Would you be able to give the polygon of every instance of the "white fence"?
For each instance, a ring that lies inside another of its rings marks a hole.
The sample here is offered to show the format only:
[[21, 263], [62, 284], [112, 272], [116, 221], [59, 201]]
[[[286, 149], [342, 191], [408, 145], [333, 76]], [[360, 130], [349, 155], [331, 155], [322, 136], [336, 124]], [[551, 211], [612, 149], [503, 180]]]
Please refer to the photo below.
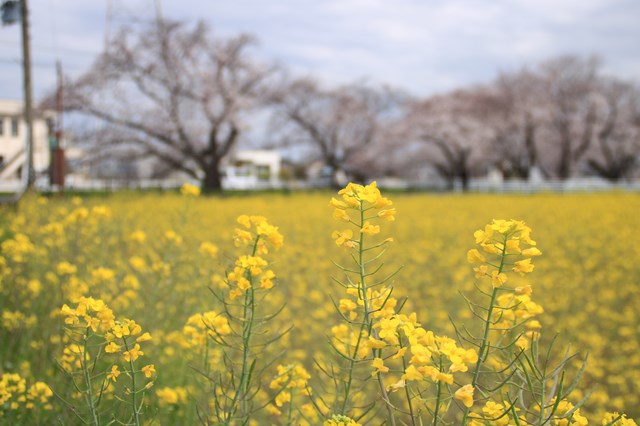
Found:
[[[611, 182], [596, 178], [580, 178], [563, 181], [540, 181], [536, 182], [518, 181], [491, 182], [484, 179], [472, 179], [469, 183], [469, 192], [492, 193], [527, 193], [550, 192], [598, 192], [611, 191], [640, 192], [640, 180], [632, 181]], [[68, 179], [64, 190], [75, 191], [90, 191], [107, 192], [122, 190], [149, 190], [153, 189], [170, 190], [179, 188], [186, 182], [182, 180], [151, 179], [143, 180], [101, 179], [77, 180]], [[401, 190], [412, 190], [445, 192], [449, 190], [445, 182], [439, 181], [430, 182], [420, 181], [407, 181], [378, 179], [378, 185], [382, 188]], [[268, 182], [254, 187], [249, 186], [244, 188], [233, 187], [227, 189], [254, 190], [279, 189], [302, 190], [319, 187], [312, 182], [299, 181], [291, 182], [282, 182], [278, 181], [278, 185], [269, 185]], [[0, 180], [0, 193], [13, 193], [19, 190], [21, 182], [17, 180]], [[60, 188], [48, 185], [48, 179], [38, 179], [35, 187], [40, 191], [51, 191], [56, 192]], [[462, 192], [462, 187], [460, 182], [456, 182], [452, 192]], [[189, 183], [198, 184], [198, 182], [192, 181]]]

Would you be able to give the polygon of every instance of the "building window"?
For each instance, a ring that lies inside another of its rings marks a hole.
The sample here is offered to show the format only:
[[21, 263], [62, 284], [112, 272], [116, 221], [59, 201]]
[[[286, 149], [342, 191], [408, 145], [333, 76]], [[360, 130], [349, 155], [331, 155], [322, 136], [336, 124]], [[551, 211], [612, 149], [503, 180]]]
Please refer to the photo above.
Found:
[[246, 177], [251, 176], [251, 163], [246, 161], [239, 160], [234, 163], [235, 171], [235, 175], [238, 176]]
[[4, 117], [1, 117], [0, 115], [0, 136], [4, 135]]
[[258, 180], [263, 181], [269, 181], [271, 177], [271, 174], [269, 165], [257, 165], [256, 168], [256, 172]]
[[17, 118], [12, 118], [11, 121], [11, 135], [15, 137], [19, 136], [18, 135], [19, 126], [18, 123], [19, 123]]

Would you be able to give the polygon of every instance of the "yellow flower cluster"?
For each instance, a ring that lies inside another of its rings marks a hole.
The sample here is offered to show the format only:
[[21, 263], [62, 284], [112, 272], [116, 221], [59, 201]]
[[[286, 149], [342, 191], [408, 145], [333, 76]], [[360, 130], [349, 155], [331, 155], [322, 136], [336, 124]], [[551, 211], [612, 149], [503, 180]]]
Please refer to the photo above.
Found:
[[77, 273], [77, 267], [74, 265], [66, 261], [61, 261], [56, 267], [56, 273], [61, 276], [68, 275], [72, 275]]
[[59, 358], [58, 361], [61, 366], [65, 371], [70, 372], [76, 370], [80, 370], [82, 367], [83, 358], [89, 361], [91, 356], [88, 353], [83, 357], [84, 350], [76, 343], [68, 343], [63, 349], [62, 354]]
[[[469, 425], [472, 426], [507, 426], [511, 425], [510, 416], [505, 414], [506, 410], [512, 405], [506, 402], [502, 404], [489, 400], [485, 404], [482, 410], [485, 419], [491, 419], [489, 420], [472, 419]], [[527, 424], [526, 418], [523, 416], [519, 417], [520, 424]], [[519, 408], [514, 407], [518, 413]]]
[[507, 333], [516, 327], [523, 324], [526, 331], [520, 336], [516, 342], [517, 346], [524, 350], [530, 348], [530, 343], [539, 339], [541, 326], [540, 322], [532, 318], [543, 313], [544, 311], [543, 307], [531, 300], [531, 286], [525, 286], [527, 287], [517, 288], [514, 293], [506, 293], [497, 297], [496, 302], [496, 308], [492, 315], [494, 323], [492, 330], [497, 331], [503, 334]]
[[44, 410], [51, 410], [53, 407], [50, 400], [54, 393], [46, 383], [40, 381], [36, 382], [27, 389], [26, 380], [17, 373], [5, 373], [0, 376], [0, 418], [2, 418], [4, 409], [13, 410], [19, 410], [22, 406], [28, 410], [34, 409], [36, 405], [40, 405]]
[[199, 253], [203, 255], [208, 257], [213, 258], [217, 257], [219, 249], [216, 245], [210, 242], [202, 242], [199, 248]]
[[341, 311], [346, 312], [353, 309], [357, 306], [364, 306], [366, 300], [368, 307], [371, 312], [370, 315], [373, 319], [387, 318], [395, 314], [395, 308], [397, 305], [397, 299], [390, 296], [392, 290], [390, 287], [382, 286], [378, 289], [374, 289], [368, 288], [364, 297], [358, 287], [351, 286], [346, 289], [347, 294], [356, 298], [356, 303], [348, 299], [341, 299]]
[[346, 416], [340, 415], [334, 415], [329, 419], [324, 421], [323, 426], [361, 426], [361, 424], [350, 418]]
[[18, 232], [12, 239], [8, 239], [2, 242], [0, 246], [3, 256], [4, 256], [10, 259], [15, 263], [25, 263], [31, 254], [35, 253], [35, 247], [27, 236]]
[[183, 241], [183, 237], [173, 230], [169, 229], [164, 232], [163, 239], [167, 245], [172, 245], [176, 247], [178, 247], [182, 245]]
[[113, 326], [105, 335], [106, 343], [105, 352], [112, 354], [121, 352], [125, 362], [135, 361], [141, 356], [145, 354], [141, 349], [140, 343], [151, 340], [152, 338], [149, 332], [142, 333], [142, 327], [133, 320], [124, 318], [115, 322]]
[[[468, 371], [468, 365], [476, 362], [479, 358], [475, 350], [459, 347], [454, 340], [445, 336], [439, 336], [421, 327], [416, 314], [407, 315], [396, 312], [398, 300], [391, 296], [392, 288], [386, 285], [378, 285], [374, 288], [367, 288], [361, 283], [355, 284], [350, 279], [345, 292], [354, 299], [346, 298], [340, 299], [338, 309], [347, 320], [352, 323], [359, 318], [363, 321], [371, 321], [371, 332], [362, 329], [358, 332], [344, 324], [332, 327], [332, 342], [335, 349], [345, 356], [363, 360], [371, 357], [372, 376], [400, 372], [400, 380], [386, 386], [388, 391], [393, 392], [405, 387], [409, 381], [419, 383], [427, 379], [434, 383], [454, 384], [454, 373]], [[360, 235], [355, 238], [351, 229], [332, 233], [337, 246], [359, 249], [359, 258], [356, 262], [361, 272], [358, 279], [364, 281], [365, 277], [371, 275], [365, 272], [363, 267], [371, 261], [363, 258], [363, 253], [373, 248], [383, 247], [389, 240], [366, 247], [362, 243], [364, 235], [374, 235], [380, 232], [379, 226], [372, 224], [371, 220], [379, 218], [391, 221], [395, 219], [396, 209], [378, 210], [393, 205], [392, 201], [382, 196], [375, 182], [365, 186], [350, 183], [339, 192], [343, 200], [332, 198], [329, 204], [335, 208], [333, 218], [358, 226]], [[470, 385], [464, 385], [455, 392], [454, 397], [470, 407], [473, 403], [474, 388]], [[353, 220], [349, 215], [349, 210], [355, 210], [359, 216]], [[369, 212], [379, 210], [375, 215]], [[383, 355], [383, 349], [388, 353]]]
[[53, 394], [52, 390], [50, 388], [46, 383], [42, 382], [35, 382], [29, 389], [27, 393], [27, 402], [25, 406], [28, 409], [33, 409], [35, 406], [35, 404], [42, 404], [45, 410], [50, 410], [53, 408], [49, 401]]
[[155, 391], [161, 405], [181, 405], [187, 402], [188, 393], [185, 387], [164, 387]]
[[[637, 426], [637, 423], [632, 419], [628, 419], [626, 415], [622, 414], [622, 415], [616, 412], [612, 413], [606, 413], [602, 421], [601, 425], [622, 426]], [[615, 419], [619, 419], [613, 423], [612, 423]]]
[[213, 311], [207, 311], [209, 312], [195, 314], [188, 318], [187, 324], [183, 328], [183, 332], [190, 347], [200, 347], [204, 346], [208, 337], [224, 336], [230, 334], [231, 330], [227, 318]]
[[95, 206], [90, 209], [86, 207], [80, 207], [82, 201], [79, 197], [75, 203], [78, 207], [70, 211], [63, 220], [62, 222], [64, 226], [77, 225], [86, 222], [94, 226], [99, 221], [103, 219], [107, 219], [111, 217], [111, 210], [105, 206]]
[[[470, 263], [481, 264], [473, 269], [477, 278], [485, 277], [490, 278], [493, 288], [500, 288], [508, 281], [508, 277], [504, 270], [508, 267], [521, 275], [532, 272], [534, 268], [530, 258], [541, 255], [540, 250], [536, 248], [536, 242], [530, 238], [531, 230], [523, 221], [509, 220], [495, 220], [490, 224], [486, 225], [484, 229], [478, 230], [474, 233], [475, 241], [489, 258], [488, 259], [477, 249], [468, 250], [467, 258]], [[519, 257], [524, 259], [514, 260]]]
[[11, 332], [21, 329], [26, 328], [30, 328], [34, 326], [37, 322], [36, 316], [32, 314], [27, 316], [23, 313], [19, 311], [12, 311], [6, 310], [2, 312], [2, 327], [7, 330]]
[[357, 345], [360, 341], [366, 338], [366, 333], [363, 331], [356, 331], [345, 324], [341, 324], [332, 326], [331, 330], [332, 336], [332, 344], [335, 350], [347, 357], [353, 355], [354, 348], [359, 348], [355, 356], [360, 359], [364, 359], [369, 355], [370, 349], [365, 345]]
[[115, 279], [115, 271], [112, 269], [103, 267], [99, 267], [94, 269], [90, 271], [92, 280], [98, 283], [110, 282]]
[[26, 380], [18, 374], [5, 373], [0, 376], [0, 407], [8, 404], [11, 409], [17, 409], [19, 406], [19, 402], [25, 402], [26, 398], [24, 394], [26, 390]]
[[242, 295], [254, 285], [254, 280], [260, 283], [259, 288], [266, 289], [272, 288], [274, 284], [275, 274], [272, 270], [267, 270], [263, 269], [269, 264], [262, 257], [256, 256], [252, 256], [242, 255], [236, 261], [235, 266], [232, 272], [228, 273], [227, 278], [229, 285], [233, 287], [229, 294], [232, 300]]
[[[511, 422], [512, 415], [505, 415], [511, 406], [507, 401], [502, 404], [491, 401], [487, 401], [482, 410], [485, 420], [475, 419], [471, 420], [468, 426], [509, 426], [515, 424]], [[586, 426], [590, 423], [587, 418], [581, 414], [580, 409], [575, 409], [574, 405], [566, 400], [562, 400], [558, 404], [555, 411], [549, 420], [549, 424], [555, 426]], [[636, 422], [632, 419], [628, 419], [626, 415], [615, 412], [605, 414], [601, 422], [602, 426], [637, 426]], [[525, 416], [520, 415], [518, 419], [518, 424], [528, 424]], [[514, 406], [515, 412], [520, 412], [520, 409]], [[556, 404], [553, 400], [550, 407]]]
[[305, 396], [309, 395], [309, 390], [307, 382], [311, 377], [309, 373], [300, 365], [277, 365], [277, 376], [269, 383], [269, 388], [278, 392], [274, 400], [275, 407], [270, 410], [271, 414], [280, 415], [281, 413], [279, 409], [286, 403], [291, 403], [293, 395], [292, 394], [294, 390], [300, 395]]
[[565, 400], [561, 400], [558, 405], [553, 418], [550, 423], [553, 426], [585, 426], [589, 423], [587, 418], [580, 413], [580, 409], [575, 409], [573, 404]]
[[188, 197], [196, 197], [200, 196], [201, 192], [201, 191], [200, 187], [194, 185], [189, 183], [185, 183], [180, 187], [180, 192], [183, 196]]
[[[332, 198], [329, 204], [335, 208], [333, 216], [336, 220], [350, 223], [357, 226], [360, 233], [364, 235], [377, 235], [380, 231], [380, 226], [372, 224], [370, 220], [377, 219], [383, 219], [389, 221], [395, 221], [396, 208], [385, 209], [393, 204], [390, 200], [382, 196], [375, 181], [370, 184], [365, 186], [357, 184], [350, 183], [343, 189], [339, 191], [339, 195], [342, 195], [343, 200]], [[356, 248], [357, 244], [352, 230], [347, 228], [341, 231], [337, 230], [332, 233], [332, 236], [335, 241], [336, 245], [348, 248], [349, 249]], [[351, 210], [355, 211], [359, 222], [354, 221], [349, 214]], [[377, 213], [370, 213], [371, 210], [378, 210]]]
[[[148, 332], [142, 332], [142, 327], [133, 320], [124, 318], [116, 320], [112, 310], [101, 300], [88, 297], [81, 297], [75, 309], [65, 304], [60, 311], [65, 318], [65, 324], [71, 327], [71, 331], [76, 333], [82, 329], [91, 330], [95, 333], [104, 337], [104, 353], [109, 354], [122, 354], [122, 360], [127, 363], [132, 363], [145, 354], [139, 344], [151, 340], [153, 336]], [[60, 363], [67, 371], [81, 368], [83, 364], [89, 357], [89, 351], [76, 343], [71, 343], [64, 348]], [[106, 374], [107, 379], [115, 382], [120, 374], [118, 366], [114, 364]], [[151, 363], [140, 370], [146, 378], [151, 378], [156, 368]]]
[[255, 246], [255, 254], [260, 255], [269, 253], [268, 243], [277, 250], [283, 245], [284, 239], [277, 227], [269, 224], [265, 217], [261, 216], [254, 216], [242, 215], [237, 218], [237, 221], [243, 228], [235, 228], [234, 240], [237, 247], [244, 245]]
[[70, 308], [67, 304], [63, 305], [60, 312], [65, 318], [64, 322], [69, 326], [81, 328], [90, 328], [95, 333], [100, 332], [105, 333], [115, 326], [115, 317], [112, 310], [101, 300], [90, 297], [81, 297], [78, 301], [75, 309]]
[[[411, 356], [402, 376], [402, 382], [396, 385], [394, 390], [403, 385], [408, 381], [420, 381], [428, 378], [435, 382], [440, 382], [452, 384], [454, 380], [453, 373], [469, 371], [467, 364], [475, 363], [479, 357], [474, 349], [466, 349], [459, 347], [453, 339], [445, 336], [437, 336], [421, 327], [414, 313], [409, 316], [398, 314], [382, 319], [374, 325], [378, 332], [379, 340], [369, 336], [368, 346], [374, 348], [391, 348], [395, 353], [391, 359], [403, 357], [406, 353]], [[376, 372], [387, 372], [389, 368], [383, 367], [382, 359], [376, 358], [373, 363]], [[401, 339], [408, 341], [408, 346], [400, 346]]]
[[[38, 319], [28, 330], [17, 328], [0, 336], [4, 369], [30, 361], [34, 374], [62, 394], [71, 395], [73, 390], [64, 373], [49, 361], [52, 353], [81, 353], [81, 348], [58, 335], [59, 323], [53, 320], [52, 308], [88, 295], [101, 299], [116, 312], [124, 312], [140, 321], [162, 343], [141, 347], [162, 373], [162, 386], [186, 386], [187, 365], [201, 365], [196, 348], [188, 350], [182, 328], [192, 313], [223, 309], [202, 293], [207, 286], [227, 289], [221, 269], [216, 271], [211, 247], [198, 250], [204, 240], [219, 246], [225, 260], [232, 244], [224, 241], [234, 228], [232, 221], [241, 211], [258, 211], [279, 224], [282, 232], [295, 237], [287, 250], [279, 254], [277, 276], [287, 278], [287, 286], [263, 299], [265, 311], [287, 302], [287, 307], [272, 323], [274, 329], [287, 329], [294, 321], [297, 327], [282, 340], [289, 356], [299, 362], [313, 353], [323, 362], [331, 353], [318, 336], [326, 335], [336, 310], [326, 290], [331, 284], [331, 263], [317, 260], [341, 255], [336, 261], [349, 260], [354, 251], [335, 251], [335, 240], [321, 236], [329, 230], [351, 227], [354, 241], [364, 234], [367, 244], [376, 238], [343, 221], [333, 221], [326, 194], [300, 192], [292, 194], [255, 194], [239, 197], [185, 199], [176, 193], [90, 197], [84, 201], [67, 197], [25, 198], [18, 209], [2, 211], [0, 271], [0, 292], [4, 303], [0, 315], [0, 327], [20, 322], [18, 312]], [[596, 194], [567, 194], [511, 195], [473, 194], [463, 197], [440, 194], [398, 194], [392, 202], [406, 220], [396, 222], [375, 221], [376, 209], [364, 213], [371, 225], [380, 225], [382, 234], [392, 225], [394, 238], [402, 242], [387, 259], [380, 275], [403, 264], [405, 281], [394, 293], [406, 314], [416, 311], [423, 326], [437, 335], [454, 336], [449, 315], [473, 327], [474, 318], [457, 291], [474, 292], [471, 268], [460, 267], [480, 211], [489, 217], [525, 217], [546, 256], [531, 259], [544, 273], [535, 276], [535, 295], [528, 294], [531, 274], [516, 274], [514, 261], [527, 260], [522, 254], [508, 253], [502, 273], [509, 277], [503, 284], [498, 276], [494, 284], [500, 285], [492, 320], [487, 364], [501, 352], [495, 346], [506, 344], [521, 332], [537, 336], [539, 319], [546, 331], [538, 339], [541, 348], [549, 344], [556, 332], [579, 353], [589, 352], [589, 363], [570, 402], [581, 400], [589, 389], [596, 389], [580, 412], [594, 424], [600, 424], [605, 410], [628, 411], [629, 416], [616, 423], [627, 426], [640, 417], [640, 363], [638, 267], [631, 259], [640, 258], [640, 248], [628, 242], [640, 238], [638, 194], [604, 192]], [[358, 298], [357, 293], [340, 295], [335, 300], [346, 319], [354, 323], [338, 327], [353, 354], [357, 337], [362, 338], [362, 355], [357, 362], [357, 378], [369, 377], [375, 357], [390, 371], [381, 375], [387, 386], [402, 377], [401, 360], [391, 358], [400, 347], [387, 345], [373, 356], [368, 333], [358, 334], [365, 299], [379, 307], [387, 295], [379, 285]], [[486, 262], [472, 265], [488, 267], [477, 283], [491, 290], [497, 255], [475, 246]], [[197, 422], [186, 409], [160, 409], [157, 421], [190, 424]], [[42, 413], [42, 424], [77, 421], [63, 403], [54, 403], [55, 416]], [[455, 385], [442, 384], [446, 404], [461, 406], [460, 400], [451, 400], [455, 391], [467, 382], [462, 374], [454, 373]], [[427, 407], [433, 410], [434, 387], [429, 381], [407, 382], [411, 394], [426, 387]], [[484, 399], [491, 377], [481, 375], [475, 394], [477, 400]], [[544, 306], [544, 321], [537, 315], [523, 320], [536, 309], [522, 309], [531, 301]], [[353, 406], [379, 395], [376, 382]], [[520, 327], [508, 338], [495, 329], [509, 324]], [[174, 220], [187, 202], [191, 210], [184, 224]], [[106, 355], [95, 372], [111, 371], [107, 362], [117, 357]], [[357, 208], [340, 208], [354, 221], [360, 219]], [[98, 281], [106, 275], [99, 267], [116, 271], [112, 280]], [[404, 390], [390, 394], [391, 402], [403, 401]], [[166, 244], [165, 231], [172, 228], [171, 238], [183, 244]], [[484, 400], [471, 415], [494, 419], [481, 411]], [[279, 353], [273, 348], [258, 355], [265, 358]], [[256, 422], [269, 424], [266, 415], [257, 413]], [[119, 376], [118, 383], [128, 379], [120, 363]], [[163, 205], [158, 214], [148, 215], [150, 207]], [[156, 396], [147, 394], [144, 399], [153, 405]], [[92, 205], [108, 203], [114, 220], [104, 207]], [[522, 250], [539, 247], [520, 242]], [[405, 342], [407, 363], [413, 355]], [[79, 324], [86, 330], [86, 319], [78, 316]], [[500, 233], [492, 228], [493, 239], [500, 240]], [[508, 404], [494, 393], [495, 403]], [[358, 382], [354, 396], [363, 395]], [[175, 418], [167, 421], [166, 414], [176, 412]], [[491, 364], [487, 368], [494, 372], [502, 370]], [[339, 202], [349, 205], [342, 196], [336, 196]], [[405, 304], [398, 291], [409, 297]], [[97, 354], [91, 350], [91, 365]], [[375, 320], [394, 316], [386, 313]]]
[[269, 289], [273, 287], [276, 276], [272, 270], [266, 269], [268, 262], [260, 256], [269, 252], [269, 245], [277, 250], [282, 246], [284, 240], [277, 227], [269, 224], [263, 216], [252, 216], [242, 215], [237, 218], [237, 222], [244, 228], [235, 228], [234, 239], [236, 246], [244, 245], [252, 246], [252, 255], [242, 255], [236, 261], [233, 270], [227, 274], [227, 283], [230, 288], [229, 296], [231, 300], [241, 296], [248, 290], [254, 288]]

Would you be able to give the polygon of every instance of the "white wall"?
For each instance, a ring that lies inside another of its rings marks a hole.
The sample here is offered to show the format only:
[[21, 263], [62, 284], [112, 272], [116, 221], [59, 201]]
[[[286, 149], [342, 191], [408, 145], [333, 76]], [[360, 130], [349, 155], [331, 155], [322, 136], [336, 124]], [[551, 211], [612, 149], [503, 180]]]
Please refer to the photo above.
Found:
[[[0, 156], [2, 156], [5, 163], [9, 162], [20, 152], [20, 156], [0, 173], [0, 179], [7, 180], [18, 179], [17, 171], [20, 166], [25, 164], [25, 158], [24, 151], [27, 127], [25, 121], [22, 116], [22, 111], [23, 105], [21, 101], [7, 100], [0, 100], [0, 113], [2, 129], [0, 136]], [[36, 173], [44, 172], [49, 168], [50, 157], [48, 137], [48, 129], [46, 121], [44, 117], [34, 117], [33, 124], [33, 133], [34, 145], [33, 149], [34, 165]], [[12, 119], [18, 119], [18, 135], [12, 133]]]

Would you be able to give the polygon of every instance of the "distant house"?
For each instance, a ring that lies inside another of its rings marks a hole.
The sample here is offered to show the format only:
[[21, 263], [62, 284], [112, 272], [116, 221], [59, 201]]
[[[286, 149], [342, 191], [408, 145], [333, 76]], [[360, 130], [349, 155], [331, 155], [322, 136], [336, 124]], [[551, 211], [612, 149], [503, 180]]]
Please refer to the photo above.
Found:
[[[7, 188], [18, 187], [23, 173], [26, 167], [25, 142], [27, 135], [27, 128], [23, 113], [23, 101], [0, 99], [0, 181], [3, 189]], [[50, 162], [49, 135], [52, 123], [53, 113], [46, 112], [42, 114], [34, 113], [33, 124], [33, 155], [36, 178], [47, 173]]]
[[247, 150], [245, 151], [239, 151], [228, 158], [223, 169], [223, 179], [222, 184], [224, 189], [236, 189], [240, 190], [253, 189], [257, 189], [278, 188], [282, 186], [280, 178], [282, 159], [280, 153], [270, 150]]
[[[88, 189], [95, 188], [108, 189], [129, 187], [130, 188], [140, 188], [155, 187], [170, 188], [182, 185], [186, 181], [193, 181], [193, 177], [187, 175], [183, 172], [168, 167], [153, 157], [140, 157], [136, 156], [124, 157], [93, 157], [87, 149], [72, 145], [66, 147], [67, 171], [67, 186], [77, 189]], [[281, 178], [282, 168], [282, 162], [281, 155], [277, 152], [268, 150], [239, 151], [225, 158], [221, 168], [223, 189], [245, 190], [279, 188], [283, 186], [283, 182]]]

